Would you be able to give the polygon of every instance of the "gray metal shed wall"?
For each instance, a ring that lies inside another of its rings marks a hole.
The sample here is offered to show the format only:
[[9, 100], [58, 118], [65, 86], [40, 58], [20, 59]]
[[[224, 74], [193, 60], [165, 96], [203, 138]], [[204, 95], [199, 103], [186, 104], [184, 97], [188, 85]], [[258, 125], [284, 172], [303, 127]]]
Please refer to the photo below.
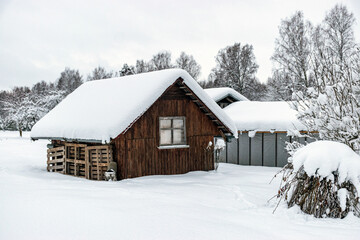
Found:
[[[254, 137], [250, 138], [247, 133], [242, 133], [244, 134], [239, 134], [239, 139], [234, 138], [227, 142], [227, 146], [226, 151], [222, 152], [223, 161], [230, 163], [244, 165], [266, 166], [275, 167], [283, 167], [287, 162], [289, 156], [285, 148], [286, 142], [292, 139], [285, 133], [256, 133]], [[296, 140], [303, 144], [308, 143], [315, 140], [308, 138], [300, 138]]]
[[250, 150], [251, 152], [251, 158], [250, 165], [258, 166], [262, 166], [262, 152], [263, 154], [262, 145], [262, 134], [257, 134], [252, 138], [250, 138], [251, 144]]
[[288, 141], [290, 141], [290, 137], [286, 136], [286, 133], [276, 133], [277, 143], [277, 166], [279, 166], [281, 167], [286, 165], [287, 164], [288, 154], [286, 149], [285, 149], [287, 140]]
[[267, 133], [263, 133], [264, 137], [264, 150], [263, 155], [264, 153], [263, 161], [263, 165], [265, 166], [269, 166], [273, 167], [276, 166], [276, 151], [275, 147], [276, 143], [276, 134]]
[[239, 135], [239, 146], [238, 144], [239, 152], [239, 164], [242, 165], [250, 165], [249, 156], [249, 148], [250, 150], [249, 144], [250, 138], [247, 136], [249, 135], [245, 133]]
[[237, 139], [235, 138], [233, 138], [229, 141], [231, 142], [227, 142], [227, 162], [230, 163], [236, 164], [238, 163], [237, 148], [238, 148], [237, 143]]

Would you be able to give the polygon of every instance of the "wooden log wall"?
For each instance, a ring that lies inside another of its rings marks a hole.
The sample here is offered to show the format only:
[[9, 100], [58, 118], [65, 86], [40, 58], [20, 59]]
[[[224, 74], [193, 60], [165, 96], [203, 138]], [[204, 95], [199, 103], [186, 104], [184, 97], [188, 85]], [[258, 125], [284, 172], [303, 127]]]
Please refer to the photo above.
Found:
[[[213, 138], [220, 135], [219, 129], [214, 123], [184, 91], [178, 85], [174, 85], [149, 108], [133, 125], [125, 134], [122, 134], [112, 141], [114, 153], [114, 159], [118, 164], [118, 178], [121, 179], [158, 174], [180, 174], [197, 170], [214, 170], [214, 159], [212, 150], [206, 150], [209, 142], [213, 142]], [[170, 117], [173, 116], [186, 116], [186, 144], [190, 146], [187, 148], [163, 149], [159, 149], [159, 117]]]

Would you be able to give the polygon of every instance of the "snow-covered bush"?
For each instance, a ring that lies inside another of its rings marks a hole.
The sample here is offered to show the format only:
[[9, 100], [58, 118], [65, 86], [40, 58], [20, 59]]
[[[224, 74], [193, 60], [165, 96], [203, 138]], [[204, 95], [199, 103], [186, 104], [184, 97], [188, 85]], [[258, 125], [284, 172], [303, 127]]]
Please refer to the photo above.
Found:
[[224, 139], [217, 138], [215, 143], [214, 150], [213, 150], [215, 155], [214, 164], [214, 169], [217, 170], [219, 165], [220, 159], [220, 155], [222, 151], [226, 148], [226, 144], [224, 140]]
[[345, 144], [331, 141], [317, 141], [301, 147], [294, 152], [288, 163], [281, 172], [283, 173], [282, 183], [277, 196], [280, 201], [284, 199], [290, 207], [298, 205], [303, 212], [319, 217], [344, 218], [349, 212], [353, 212], [356, 216], [360, 217], [360, 205], [359, 201], [360, 185], [360, 156]]

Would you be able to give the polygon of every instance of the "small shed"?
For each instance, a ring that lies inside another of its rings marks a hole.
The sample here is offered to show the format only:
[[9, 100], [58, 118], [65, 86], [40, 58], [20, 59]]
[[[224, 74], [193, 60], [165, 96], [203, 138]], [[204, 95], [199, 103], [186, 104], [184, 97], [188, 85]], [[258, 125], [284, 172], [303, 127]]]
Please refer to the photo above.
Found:
[[229, 140], [226, 145], [226, 150], [221, 157], [221, 161], [231, 163], [243, 165], [249, 165], [279, 167], [284, 166], [287, 162], [288, 154], [285, 148], [287, 142], [291, 142], [295, 140], [301, 143], [310, 142], [314, 140], [307, 137], [298, 138], [296, 132], [305, 132], [306, 128], [298, 120], [296, 116], [297, 112], [291, 108], [289, 103], [282, 101], [270, 102], [242, 101], [230, 105], [223, 109], [226, 113], [234, 122], [238, 130], [238, 138]]
[[204, 89], [207, 94], [222, 108], [223, 108], [235, 102], [242, 101], [249, 101], [248, 99], [238, 92], [231, 88], [227, 87], [222, 87], [220, 88], [212, 88]]
[[213, 150], [215, 137], [227, 138], [238, 132], [232, 121], [187, 72], [179, 69], [171, 69], [116, 78], [86, 82], [65, 98], [62, 102], [35, 124], [31, 132], [31, 139], [51, 139], [48, 151], [48, 170], [83, 177], [90, 179], [103, 180], [105, 171], [116, 164], [117, 179], [123, 179], [158, 174], [179, 174], [197, 170], [214, 170], [214, 157]]

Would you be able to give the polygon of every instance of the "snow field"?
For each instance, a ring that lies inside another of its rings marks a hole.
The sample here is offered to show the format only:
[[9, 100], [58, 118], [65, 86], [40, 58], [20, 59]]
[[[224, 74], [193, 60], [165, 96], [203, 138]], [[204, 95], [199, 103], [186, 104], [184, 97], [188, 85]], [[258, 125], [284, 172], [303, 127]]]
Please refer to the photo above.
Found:
[[0, 239], [151, 239], [354, 239], [358, 239], [360, 232], [360, 220], [352, 215], [342, 220], [336, 219], [318, 219], [302, 214], [298, 208], [287, 209], [286, 204], [281, 204], [275, 214], [272, 214], [276, 201], [267, 202], [277, 191], [280, 179], [276, 179], [269, 185], [270, 180], [280, 168], [274, 168], [220, 164], [218, 172], [192, 172], [184, 175], [162, 176], [150, 176], [114, 182], [97, 182], [46, 171], [46, 145], [49, 141], [41, 140], [32, 143], [27, 132], [24, 138], [19, 138], [17, 132], [0, 132]]

